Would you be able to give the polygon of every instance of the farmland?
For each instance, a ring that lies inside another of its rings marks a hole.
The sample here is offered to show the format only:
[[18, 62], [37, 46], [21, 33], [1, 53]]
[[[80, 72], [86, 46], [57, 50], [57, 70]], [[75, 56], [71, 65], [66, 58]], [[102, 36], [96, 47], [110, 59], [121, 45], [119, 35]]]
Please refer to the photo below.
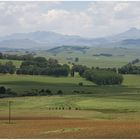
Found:
[[[75, 57], [77, 57], [79, 58], [79, 62], [76, 62], [76, 64], [80, 64], [85, 65], [89, 67], [93, 67], [91, 66], [98, 67], [120, 67], [126, 64], [136, 58], [139, 58], [139, 53], [140, 49], [138, 48], [132, 48], [110, 47], [98, 47], [94, 46], [86, 50], [85, 53], [84, 53], [80, 51], [79, 50], [75, 51], [71, 49], [70, 50], [66, 50], [63, 48], [58, 52], [57, 53], [44, 51], [37, 51], [36, 54], [40, 56], [43, 56], [48, 58], [51, 57], [55, 58], [59, 60], [59, 62], [64, 63], [68, 63], [69, 61], [73, 63], [75, 63], [74, 60]], [[102, 53], [107, 53], [113, 55], [109, 57], [103, 56], [95, 56], [93, 55], [100, 54]], [[71, 58], [71, 60], [67, 60], [67, 58]]]
[[0, 122], [0, 127], [1, 131], [0, 136], [2, 138], [49, 138], [57, 138], [55, 139], [62, 138], [112, 138], [139, 138], [140, 136], [140, 122], [136, 121], [119, 121], [113, 120], [109, 121], [105, 120], [106, 121], [90, 120], [84, 120], [78, 119], [80, 120], [74, 119], [67, 119], [51, 118], [53, 119], [43, 120], [15, 120], [17, 121], [10, 125], [10, 126], [4, 122]]
[[[19, 95], [21, 95], [25, 93], [38, 91], [43, 90], [50, 90], [53, 95], [51, 96], [32, 96], [8, 98], [0, 98], [0, 129], [2, 130], [0, 133], [0, 138], [140, 138], [140, 119], [139, 121], [140, 113], [140, 79], [139, 75], [130, 75], [132, 74], [123, 75], [124, 79], [122, 85], [112, 85], [100, 86], [96, 85], [92, 82], [85, 80], [86, 79], [81, 77], [76, 72], [74, 77], [69, 76], [67, 77], [40, 76], [34, 75], [0, 74], [0, 85], [11, 89]], [[114, 55], [110, 57], [100, 56], [94, 56], [90, 51], [85, 55], [75, 52], [71, 55], [74, 59], [77, 55], [80, 61], [75, 64], [85, 64], [86, 66], [103, 67], [118, 67], [122, 66], [126, 64], [133, 59], [138, 57], [137, 51], [133, 52], [129, 52], [131, 55], [126, 54], [121, 56], [116, 56], [120, 53], [121, 49], [113, 54], [114, 48], [108, 52]], [[49, 53], [37, 51], [37, 56], [46, 56], [46, 58], [52, 57], [58, 59], [61, 64], [68, 63], [68, 60], [66, 60], [67, 52], [61, 52], [55, 56]], [[8, 124], [8, 101], [12, 101], [11, 107], [12, 109], [12, 120], [11, 124]], [[18, 68], [22, 61], [11, 60], [16, 66]], [[101, 50], [94, 50], [94, 54], [98, 54], [106, 50], [105, 48]], [[61, 90], [63, 94], [61, 95], [57, 95], [57, 91]], [[0, 60], [2, 64], [8, 61], [6, 60]], [[115, 129], [116, 127], [118, 131], [111, 131]], [[83, 82], [82, 86], [78, 85]], [[13, 128], [11, 132], [11, 127]]]
[[[61, 78], [36, 76], [28, 76], [6, 75], [1, 75], [0, 85], [5, 85], [9, 88], [14, 89], [19, 94], [26, 91], [31, 91], [34, 89], [50, 89], [54, 93], [61, 89], [64, 95], [62, 96], [48, 96], [28, 97], [6, 98], [0, 100], [5, 103], [1, 103], [1, 116], [6, 116], [7, 112], [7, 105], [6, 100], [14, 101], [12, 107], [14, 111], [13, 112], [14, 116], [26, 117], [31, 116], [45, 117], [45, 116], [49, 117], [53, 116], [57, 117], [72, 118], [81, 118], [104, 119], [138, 119], [140, 115], [140, 105], [139, 101], [140, 97], [139, 80], [140, 79], [138, 76], [128, 75], [124, 76], [125, 78], [124, 82], [122, 86], [97, 86], [90, 82], [78, 76], [74, 78], [70, 77], [65, 78]], [[82, 87], [77, 84], [82, 81], [85, 84]], [[134, 80], [133, 84], [131, 84], [131, 80]], [[74, 110], [78, 108], [81, 110]], [[54, 108], [50, 110], [48, 108]], [[68, 108], [71, 107], [71, 110]], [[60, 110], [57, 108], [61, 108]]]
[[[9, 98], [1, 99], [0, 104], [0, 130], [1, 128], [0, 137], [3, 138], [140, 138], [140, 123], [139, 119], [140, 115], [140, 101], [139, 77], [131, 75], [126, 75], [124, 81], [123, 86], [105, 86], [99, 87], [78, 77], [79, 76], [75, 77], [75, 81], [69, 77], [65, 78], [61, 78], [47, 77], [43, 78], [39, 76], [35, 76], [32, 80], [30, 76], [22, 76], [17, 80], [16, 75], [10, 76], [5, 74], [1, 79], [1, 83], [21, 91], [27, 87], [28, 91], [34, 88], [43, 88], [47, 87], [55, 92], [60, 88], [67, 95], [59, 96], [49, 96], [27, 97], [23, 97]], [[11, 124], [8, 124], [8, 106], [8, 101], [13, 101], [11, 106], [12, 110], [12, 120]], [[85, 85], [83, 87], [79, 87], [78, 82], [83, 81]], [[73, 93], [74, 89], [80, 92], [78, 93]], [[38, 79], [39, 83], [34, 82]], [[131, 84], [132, 79], [135, 81]], [[64, 85], [63, 82], [68, 83]]]

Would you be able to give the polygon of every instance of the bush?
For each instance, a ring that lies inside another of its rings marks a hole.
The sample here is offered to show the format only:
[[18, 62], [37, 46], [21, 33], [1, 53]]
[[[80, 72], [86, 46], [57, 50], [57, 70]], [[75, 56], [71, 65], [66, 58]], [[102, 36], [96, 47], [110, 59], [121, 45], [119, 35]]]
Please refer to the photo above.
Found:
[[62, 90], [58, 90], [57, 93], [58, 95], [62, 95], [63, 94]]
[[76, 90], [72, 91], [75, 93], [79, 93], [80, 92]]
[[5, 94], [6, 93], [6, 89], [3, 85], [1, 88], [0, 86], [0, 92], [1, 94]]
[[47, 95], [53, 95], [51, 91], [52, 90], [47, 89], [46, 91]]
[[83, 86], [83, 82], [81, 82], [80, 81], [79, 86]]
[[71, 110], [73, 108], [70, 107], [67, 109]]
[[9, 87], [7, 90], [4, 86], [1, 86], [0, 89], [0, 98], [11, 97], [16, 97], [17, 95], [17, 93], [12, 91]]

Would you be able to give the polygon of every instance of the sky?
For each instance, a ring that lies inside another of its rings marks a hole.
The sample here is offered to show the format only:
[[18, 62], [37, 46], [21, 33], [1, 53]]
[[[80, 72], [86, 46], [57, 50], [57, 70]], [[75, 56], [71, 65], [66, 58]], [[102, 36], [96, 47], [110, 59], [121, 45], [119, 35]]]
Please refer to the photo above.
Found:
[[8, 35], [9, 34], [23, 32], [46, 31], [51, 31], [64, 34], [71, 35], [78, 35], [84, 37], [88, 37], [93, 38], [107, 36], [125, 31], [132, 27], [140, 28], [140, 1], [134, 2], [130, 2], [126, 1], [122, 2], [108, 1], [109, 2], [103, 1], [64, 1], [55, 1], [31, 2], [20, 2], [22, 1], [15, 2], [9, 1], [11, 2], [4, 2], [0, 1], [0, 36]]

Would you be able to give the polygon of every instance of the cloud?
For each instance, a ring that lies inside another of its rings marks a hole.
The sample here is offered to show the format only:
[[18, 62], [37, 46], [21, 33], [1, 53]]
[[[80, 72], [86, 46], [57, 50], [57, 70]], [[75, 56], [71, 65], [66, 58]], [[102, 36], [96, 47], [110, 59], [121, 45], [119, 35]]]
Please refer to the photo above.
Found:
[[[88, 2], [84, 9], [76, 10], [73, 6], [74, 2], [70, 4], [68, 10], [63, 2], [47, 2], [0, 2], [0, 25], [1, 35], [17, 32], [27, 32], [41, 30], [46, 30], [59, 32], [65, 34], [74, 34], [89, 37], [95, 37], [104, 36], [120, 32], [134, 26], [135, 27], [140, 27], [140, 2]], [[79, 4], [83, 2], [79, 2]]]

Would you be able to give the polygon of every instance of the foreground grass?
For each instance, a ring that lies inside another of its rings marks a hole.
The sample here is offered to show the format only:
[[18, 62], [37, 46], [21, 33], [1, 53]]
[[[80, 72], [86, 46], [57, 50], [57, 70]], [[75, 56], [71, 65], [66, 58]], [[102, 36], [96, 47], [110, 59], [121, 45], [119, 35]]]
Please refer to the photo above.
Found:
[[[125, 93], [119, 94], [115, 93], [109, 94], [103, 94], [99, 93], [97, 94], [87, 95], [81, 94], [83, 95], [74, 95], [54, 96], [47, 96], [29, 97], [25, 97], [9, 98], [1, 99], [0, 108], [0, 117], [2, 116], [6, 116], [8, 112], [8, 105], [7, 100], [13, 101], [12, 106], [12, 107], [13, 113], [12, 111], [13, 116], [18, 116], [22, 117], [35, 116], [37, 117], [42, 116], [64, 117], [73, 118], [86, 118], [107, 119], [139, 119], [140, 115], [140, 94], [138, 93]], [[75, 108], [80, 108], [80, 110], [75, 110]], [[73, 109], [69, 110], [69, 108], [70, 107]], [[52, 108], [49, 111], [48, 108]], [[57, 108], [61, 108], [60, 110]], [[64, 110], [61, 109], [64, 108]]]

